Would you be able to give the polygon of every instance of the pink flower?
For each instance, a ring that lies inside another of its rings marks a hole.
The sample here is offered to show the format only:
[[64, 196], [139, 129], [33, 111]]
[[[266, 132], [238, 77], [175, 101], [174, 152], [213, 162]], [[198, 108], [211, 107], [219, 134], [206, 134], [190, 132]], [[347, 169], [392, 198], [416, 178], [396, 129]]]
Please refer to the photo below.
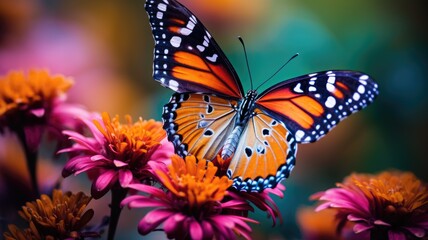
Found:
[[137, 183], [150, 181], [153, 176], [153, 172], [152, 168], [156, 166], [160, 168], [169, 162], [169, 158], [173, 153], [173, 145], [167, 141], [165, 132], [162, 128], [162, 124], [153, 120], [143, 120], [140, 118], [137, 122], [133, 123], [130, 116], [126, 116], [126, 123], [120, 124], [118, 115], [112, 119], [107, 113], [102, 113], [102, 119], [94, 119], [93, 121], [85, 120], [87, 126], [92, 134], [91, 138], [72, 131], [64, 131], [75, 143], [72, 147], [61, 150], [60, 153], [69, 152], [74, 156], [68, 161], [63, 170], [63, 176], [67, 177], [72, 174], [76, 175], [86, 171], [93, 182], [91, 192], [92, 196], [97, 199], [105, 195], [115, 184], [119, 184], [123, 188], [132, 183]]
[[26, 75], [22, 72], [17, 72], [13, 71], [0, 78], [0, 133], [7, 127], [17, 134], [19, 138], [25, 146], [30, 152], [35, 152], [40, 144], [43, 135], [46, 131], [50, 137], [58, 141], [60, 145], [64, 145], [65, 138], [60, 132], [66, 129], [69, 129], [78, 131], [83, 125], [79, 117], [89, 116], [88, 112], [79, 106], [65, 103], [66, 97], [66, 93], [74, 82], [70, 79], [60, 75], [50, 75], [48, 71], [42, 70], [32, 70]]
[[281, 222], [282, 220], [279, 208], [269, 194], [273, 194], [283, 199], [283, 191], [285, 191], [285, 187], [280, 183], [273, 189], [266, 189], [259, 193], [257, 192], [240, 192], [233, 189], [230, 192], [230, 194], [235, 196], [235, 199], [239, 197], [253, 204], [262, 211], [266, 212], [268, 216], [272, 218], [273, 226], [277, 225], [276, 224], [276, 218], [279, 218]]
[[428, 189], [426, 184], [422, 182], [409, 172], [386, 171], [376, 175], [362, 174], [352, 174], [342, 183], [337, 184], [338, 187], [314, 195], [315, 198], [324, 202], [316, 208], [317, 211], [329, 208], [337, 209], [337, 213], [336, 217], [339, 221], [338, 228], [339, 232], [349, 221], [354, 223], [353, 231], [361, 236], [369, 232], [371, 239], [407, 239], [422, 238], [427, 236], [428, 226]]
[[167, 192], [155, 187], [139, 184], [128, 185], [132, 188], [148, 195], [132, 195], [122, 201], [122, 205], [127, 205], [131, 208], [139, 208], [152, 207], [156, 208], [142, 218], [138, 226], [140, 234], [145, 235], [153, 231], [161, 225], [168, 238], [183, 239], [235, 239], [238, 234], [249, 240], [251, 229], [246, 222], [257, 222], [241, 215], [253, 208], [243, 199], [229, 193], [227, 189], [233, 184], [226, 176], [220, 177], [216, 176], [217, 169], [212, 162], [201, 160], [197, 161], [195, 157], [189, 155], [184, 159], [174, 155], [171, 160], [168, 170], [160, 168], [155, 168], [159, 180], [168, 191]]
[[[236, 198], [241, 198], [253, 204], [262, 211], [266, 212], [269, 215], [267, 216], [272, 218], [273, 226], [275, 226], [277, 216], [282, 222], [280, 211], [278, 207], [269, 194], [273, 194], [281, 198], [284, 196], [283, 191], [285, 191], [285, 187], [280, 183], [273, 189], [269, 188], [265, 189], [261, 192], [254, 192], [236, 191], [236, 189], [230, 188], [229, 194], [233, 195]], [[213, 163], [219, 170], [216, 175], [220, 177], [227, 176], [226, 174], [228, 167], [230, 163], [230, 159], [223, 160], [219, 155], [214, 159]], [[248, 212], [243, 215], [247, 216]]]

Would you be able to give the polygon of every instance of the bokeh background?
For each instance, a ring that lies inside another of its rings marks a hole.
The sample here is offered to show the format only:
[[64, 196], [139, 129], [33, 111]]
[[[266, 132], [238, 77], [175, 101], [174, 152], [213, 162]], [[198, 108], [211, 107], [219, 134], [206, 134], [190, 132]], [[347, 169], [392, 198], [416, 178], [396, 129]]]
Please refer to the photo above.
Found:
[[[380, 95], [373, 105], [343, 122], [325, 137], [316, 143], [299, 146], [296, 166], [290, 178], [283, 182], [287, 188], [284, 199], [276, 199], [283, 215], [283, 223], [273, 228], [269, 219], [257, 211], [253, 216], [262, 223], [254, 227], [253, 238], [258, 239], [300, 239], [301, 235], [295, 219], [297, 208], [314, 204], [308, 199], [311, 194], [332, 187], [352, 172], [362, 172], [373, 173], [390, 169], [412, 171], [421, 179], [428, 181], [427, 145], [428, 127], [428, 46], [427, 15], [422, 0], [407, 1], [333, 0], [182, 0], [205, 24], [236, 68], [247, 91], [249, 84], [243, 52], [237, 36], [242, 36], [247, 46], [248, 55], [255, 86], [267, 78], [295, 53], [300, 52], [300, 56], [287, 65], [270, 83], [271, 84], [296, 76], [327, 69], [346, 69], [363, 71], [371, 75], [380, 84]], [[74, 77], [75, 85], [69, 93], [69, 101], [81, 104], [94, 111], [106, 111], [112, 114], [130, 114], [134, 117], [153, 118], [160, 120], [162, 105], [167, 102], [172, 91], [163, 88], [151, 79], [153, 42], [143, 0], [102, 1], [64, 0], [20, 0], [16, 1], [0, 1], [0, 75], [4, 75], [11, 69], [47, 68], [52, 72]], [[142, 215], [124, 210], [117, 239], [140, 239], [136, 229], [137, 221]], [[53, 165], [48, 161], [44, 161], [45, 168], [39, 172], [41, 182], [49, 182], [59, 176], [62, 167]], [[64, 180], [64, 188], [89, 191], [89, 185], [84, 176]], [[108, 204], [109, 196], [92, 203], [95, 208]], [[4, 162], [6, 153], [0, 154], [1, 167], [12, 167]], [[2, 137], [1, 144], [13, 144], [13, 140]], [[150, 234], [146, 239], [162, 237], [161, 233]], [[104, 211], [95, 216], [100, 219]]]

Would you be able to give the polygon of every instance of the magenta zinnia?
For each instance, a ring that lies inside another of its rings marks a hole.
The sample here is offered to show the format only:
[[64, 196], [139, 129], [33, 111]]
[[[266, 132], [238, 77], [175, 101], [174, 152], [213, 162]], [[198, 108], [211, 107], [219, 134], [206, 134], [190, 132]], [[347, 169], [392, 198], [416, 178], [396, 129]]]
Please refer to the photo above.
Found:
[[421, 238], [427, 236], [428, 226], [428, 189], [426, 184], [422, 182], [413, 174], [409, 172], [386, 171], [376, 175], [364, 174], [353, 174], [346, 178], [344, 182], [337, 184], [337, 188], [330, 189], [322, 193], [316, 194], [316, 198], [324, 202], [317, 209], [318, 211], [328, 208], [335, 208], [339, 212], [336, 216], [339, 221], [339, 229], [349, 221], [355, 223], [354, 228], [354, 232], [358, 234], [363, 233], [370, 232], [372, 239], [406, 239]]
[[125, 187], [131, 183], [137, 183], [150, 181], [153, 175], [152, 166], [159, 165], [164, 165], [169, 162], [169, 158], [173, 153], [173, 145], [167, 141], [165, 132], [162, 128], [162, 124], [153, 120], [144, 120], [140, 119], [134, 123], [129, 115], [125, 117], [126, 123], [120, 123], [118, 115], [112, 119], [107, 113], [102, 113], [102, 119], [96, 119], [92, 121], [85, 121], [92, 134], [92, 137], [86, 137], [78, 133], [70, 131], [63, 131], [76, 143], [70, 148], [64, 149], [59, 152], [68, 152], [74, 155], [66, 164], [63, 171], [63, 176], [66, 177], [72, 174], [78, 174], [86, 171], [93, 181], [91, 193], [94, 198], [99, 198], [106, 194], [117, 182], [121, 187]]
[[235, 239], [237, 235], [241, 235], [248, 239], [251, 229], [246, 222], [257, 222], [241, 215], [252, 207], [242, 198], [235, 198], [226, 190], [232, 185], [232, 181], [225, 176], [221, 177], [216, 176], [217, 169], [212, 162], [204, 160], [198, 160], [193, 156], [188, 156], [184, 159], [174, 155], [171, 159], [171, 164], [167, 169], [157, 169], [156, 172], [160, 181], [167, 190], [166, 192], [158, 188], [145, 185], [130, 185], [130, 187], [144, 193], [149, 194], [149, 196], [138, 195], [130, 196], [121, 203], [132, 208], [137, 207], [157, 207], [143, 217], [138, 225], [138, 229], [141, 234], [146, 235], [161, 225], [168, 238], [185, 239]]

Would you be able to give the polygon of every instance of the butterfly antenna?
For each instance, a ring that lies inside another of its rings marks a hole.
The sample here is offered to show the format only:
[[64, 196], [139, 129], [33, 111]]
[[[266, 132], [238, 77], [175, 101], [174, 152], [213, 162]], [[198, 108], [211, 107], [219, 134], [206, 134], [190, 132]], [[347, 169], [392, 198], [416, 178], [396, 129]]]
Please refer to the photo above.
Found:
[[299, 53], [294, 54], [287, 62], [286, 62], [271, 76], [258, 86], [255, 90], [256, 90], [262, 86], [263, 85], [270, 80], [278, 73], [292, 60], [298, 56], [299, 56]]
[[238, 38], [241, 43], [242, 44], [245, 56], [247, 68], [250, 80], [251, 89], [253, 89], [253, 85], [252, 76], [250, 70], [247, 54], [245, 45], [243, 40], [239, 35]]

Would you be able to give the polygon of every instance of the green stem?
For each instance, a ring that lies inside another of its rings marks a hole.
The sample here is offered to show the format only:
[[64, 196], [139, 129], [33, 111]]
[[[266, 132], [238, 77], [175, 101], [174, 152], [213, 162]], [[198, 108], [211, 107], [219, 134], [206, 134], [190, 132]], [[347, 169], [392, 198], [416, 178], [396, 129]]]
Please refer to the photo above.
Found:
[[108, 240], [113, 240], [115, 235], [122, 208], [120, 205], [121, 201], [126, 197], [128, 191], [127, 189], [123, 189], [119, 184], [117, 184], [112, 188], [111, 192], [111, 196], [112, 198], [110, 206], [111, 212], [110, 216], [110, 220], [108, 232]]
[[30, 175], [31, 187], [32, 187], [34, 196], [31, 197], [33, 198], [37, 198], [40, 194], [37, 178], [37, 162], [38, 152], [39, 151], [30, 149], [27, 143], [25, 133], [23, 129], [18, 129], [16, 132], [24, 150], [28, 170]]

